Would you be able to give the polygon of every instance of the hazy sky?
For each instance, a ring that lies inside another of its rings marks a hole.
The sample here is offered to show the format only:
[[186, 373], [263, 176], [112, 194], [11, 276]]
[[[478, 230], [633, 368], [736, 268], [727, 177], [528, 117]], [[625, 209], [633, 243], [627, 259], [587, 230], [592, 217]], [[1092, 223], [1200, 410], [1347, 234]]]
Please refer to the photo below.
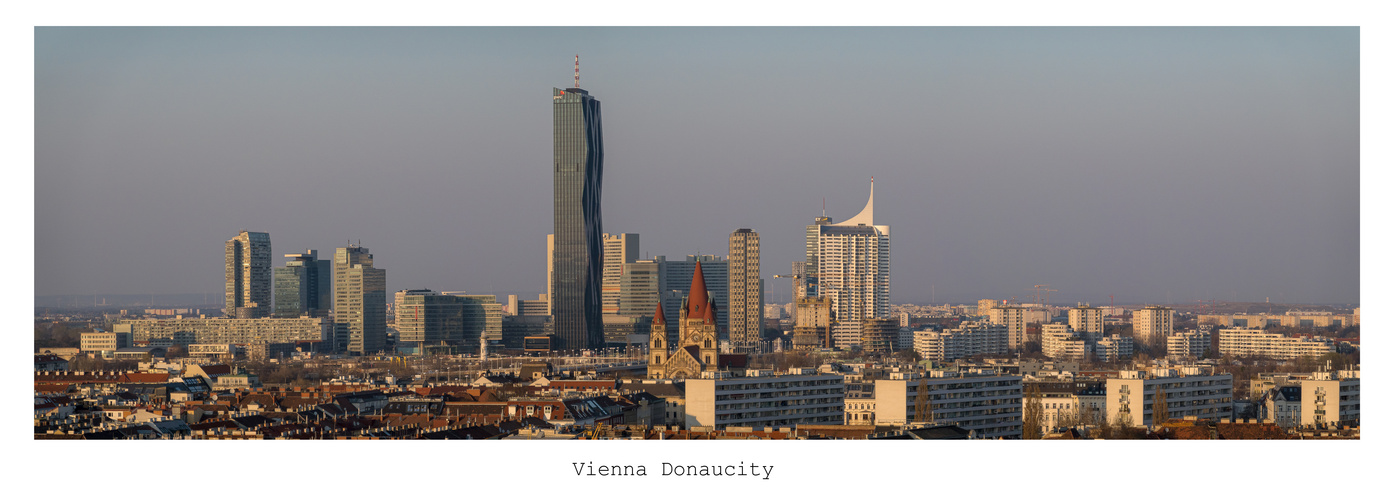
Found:
[[[392, 291], [411, 287], [532, 296], [545, 290], [545, 235], [551, 231], [551, 88], [571, 86], [573, 54], [582, 55], [582, 86], [601, 100], [606, 154], [602, 201], [604, 231], [640, 233], [643, 255], [727, 254], [727, 236], [738, 227], [761, 233], [763, 275], [785, 273], [803, 254], [803, 231], [826, 203], [828, 216], [841, 221], [864, 207], [870, 175], [876, 178], [874, 221], [892, 227], [893, 302], [949, 302], [1028, 296], [1034, 284], [1051, 284], [1053, 302], [1190, 302], [1198, 299], [1349, 303], [1359, 299], [1359, 33], [1357, 28], [255, 28], [40, 28], [35, 31], [35, 294], [222, 293], [224, 242], [242, 229], [270, 232], [277, 267], [285, 254], [312, 247], [327, 255], [350, 239], [370, 248]], [[778, 301], [789, 301], [789, 282], [767, 280]]]

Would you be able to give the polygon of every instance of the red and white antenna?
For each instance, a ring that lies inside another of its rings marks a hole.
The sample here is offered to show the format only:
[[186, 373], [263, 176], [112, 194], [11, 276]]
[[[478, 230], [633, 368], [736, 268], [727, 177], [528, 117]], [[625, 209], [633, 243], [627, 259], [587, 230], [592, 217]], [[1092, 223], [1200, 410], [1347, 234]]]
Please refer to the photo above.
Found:
[[580, 88], [580, 67], [579, 56], [575, 54], [575, 67], [574, 84], [574, 88]]

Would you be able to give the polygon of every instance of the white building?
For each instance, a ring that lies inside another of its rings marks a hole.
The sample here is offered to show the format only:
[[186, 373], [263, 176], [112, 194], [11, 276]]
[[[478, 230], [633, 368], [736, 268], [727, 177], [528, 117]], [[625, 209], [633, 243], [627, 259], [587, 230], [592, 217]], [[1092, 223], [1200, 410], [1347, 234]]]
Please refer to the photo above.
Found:
[[864, 319], [890, 316], [890, 226], [874, 225], [872, 186], [870, 184], [870, 196], [864, 209], [852, 218], [837, 224], [828, 224], [826, 218], [819, 218], [817, 224], [807, 227], [807, 250], [813, 252], [814, 263], [818, 296], [831, 298], [835, 322], [833, 335], [836, 347], [849, 348], [861, 343], [861, 331]]
[[1320, 337], [1288, 337], [1278, 333], [1272, 333], [1259, 329], [1219, 329], [1219, 352], [1224, 355], [1243, 356], [1257, 356], [1281, 360], [1309, 356], [1316, 357], [1336, 351], [1332, 339]]
[[1069, 359], [1080, 360], [1085, 358], [1092, 350], [1092, 343], [1081, 336], [1067, 325], [1058, 323], [1042, 324], [1041, 336], [1042, 340], [1042, 350], [1044, 355], [1054, 359]]
[[1117, 377], [1107, 379], [1105, 384], [1106, 398], [1106, 422], [1113, 424], [1125, 420], [1137, 427], [1150, 427], [1155, 425], [1155, 400], [1157, 391], [1164, 391], [1168, 418], [1175, 419], [1192, 416], [1202, 419], [1216, 420], [1224, 418], [1232, 418], [1232, 374], [1214, 375], [1209, 367], [1188, 366], [1177, 368], [1160, 368], [1149, 371], [1122, 370]]
[[1360, 421], [1360, 372], [1356, 370], [1343, 370], [1334, 372], [1317, 372], [1308, 380], [1300, 381], [1300, 408], [1298, 425], [1312, 425], [1328, 427], [1341, 426], [1358, 426]]
[[1132, 324], [1135, 338], [1146, 344], [1162, 343], [1173, 331], [1173, 309], [1160, 306], [1147, 306], [1134, 312]]
[[1173, 334], [1168, 337], [1168, 356], [1175, 358], [1188, 358], [1201, 359], [1206, 357], [1211, 348], [1211, 334], [1205, 330], [1200, 331], [1196, 330], [1191, 332], [1181, 332]]
[[1018, 305], [1002, 305], [991, 308], [989, 316], [991, 324], [1006, 325], [1008, 336], [1007, 340], [1009, 350], [1015, 350], [1021, 349], [1024, 342], [1027, 323], [1026, 308]]
[[1109, 337], [1102, 339], [1096, 343], [1095, 352], [1097, 358], [1103, 361], [1112, 361], [1128, 359], [1134, 355], [1134, 341], [1131, 337], [1114, 334]]
[[955, 330], [938, 332], [934, 331], [914, 332], [914, 348], [923, 359], [934, 360], [952, 360], [980, 354], [999, 354], [1008, 352], [1008, 326], [980, 322], [969, 322], [960, 324]]
[[788, 374], [776, 375], [771, 370], [748, 370], [746, 377], [729, 377], [726, 372], [703, 372], [703, 378], [690, 378], [685, 381], [685, 422], [688, 427], [703, 426], [721, 429], [731, 426], [754, 427], [787, 427], [806, 424], [838, 425], [844, 421], [845, 406], [844, 395], [844, 376], [837, 374], [822, 374], [808, 368], [792, 368]]
[[905, 425], [917, 421], [917, 404], [919, 392], [925, 394], [926, 415], [922, 420], [942, 424], [953, 424], [972, 431], [976, 439], [1020, 438], [1022, 434], [1022, 378], [1013, 375], [934, 372], [928, 374], [900, 372], [892, 374], [893, 380], [876, 380], [875, 385], [875, 424]]
[[1074, 331], [1085, 334], [1090, 334], [1094, 340], [1099, 340], [1104, 332], [1104, 313], [1103, 308], [1080, 304], [1077, 306], [1068, 310], [1068, 324]]

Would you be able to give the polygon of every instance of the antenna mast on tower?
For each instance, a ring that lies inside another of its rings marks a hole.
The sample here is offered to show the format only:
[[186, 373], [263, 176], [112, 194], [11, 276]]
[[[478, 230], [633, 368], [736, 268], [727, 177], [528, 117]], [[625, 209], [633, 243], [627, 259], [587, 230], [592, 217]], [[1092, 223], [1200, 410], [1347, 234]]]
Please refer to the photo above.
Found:
[[574, 88], [580, 88], [580, 60], [579, 55], [575, 55], [575, 67], [574, 84]]

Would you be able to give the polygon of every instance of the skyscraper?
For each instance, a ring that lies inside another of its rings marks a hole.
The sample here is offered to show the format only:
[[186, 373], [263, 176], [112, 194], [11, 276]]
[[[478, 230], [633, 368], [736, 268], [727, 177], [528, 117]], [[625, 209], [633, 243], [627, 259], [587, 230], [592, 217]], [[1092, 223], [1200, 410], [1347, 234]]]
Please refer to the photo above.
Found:
[[729, 324], [729, 339], [735, 347], [749, 350], [755, 347], [761, 338], [763, 313], [762, 281], [760, 275], [760, 235], [750, 229], [742, 228], [737, 230], [730, 235], [728, 270]]
[[850, 347], [861, 344], [863, 319], [884, 317], [889, 315], [890, 275], [890, 226], [873, 224], [872, 180], [870, 182], [870, 196], [864, 209], [852, 218], [837, 224], [829, 224], [828, 219], [822, 216], [815, 225], [807, 226], [807, 272], [816, 279], [818, 296], [831, 298], [835, 318], [834, 335], [837, 347]]
[[285, 254], [284, 257], [291, 259], [285, 266], [273, 270], [273, 281], [275, 301], [274, 316], [285, 318], [305, 315], [322, 316], [330, 309], [333, 301], [333, 286], [331, 262], [327, 260], [318, 260], [316, 250], [308, 249], [305, 253]]
[[568, 349], [598, 348], [603, 345], [602, 305], [603, 249], [600, 201], [603, 167], [603, 149], [600, 102], [580, 87], [553, 90], [553, 112], [554, 236], [550, 298], [554, 323], [555, 348]]
[[225, 247], [225, 315], [234, 318], [260, 318], [268, 316], [272, 308], [271, 249], [268, 233], [241, 231], [239, 235], [227, 241]]
[[357, 355], [366, 355], [378, 352], [386, 347], [386, 291], [385, 270], [373, 268], [373, 258], [368, 249], [355, 245], [336, 249], [334, 264], [335, 297], [334, 304], [334, 349]]

